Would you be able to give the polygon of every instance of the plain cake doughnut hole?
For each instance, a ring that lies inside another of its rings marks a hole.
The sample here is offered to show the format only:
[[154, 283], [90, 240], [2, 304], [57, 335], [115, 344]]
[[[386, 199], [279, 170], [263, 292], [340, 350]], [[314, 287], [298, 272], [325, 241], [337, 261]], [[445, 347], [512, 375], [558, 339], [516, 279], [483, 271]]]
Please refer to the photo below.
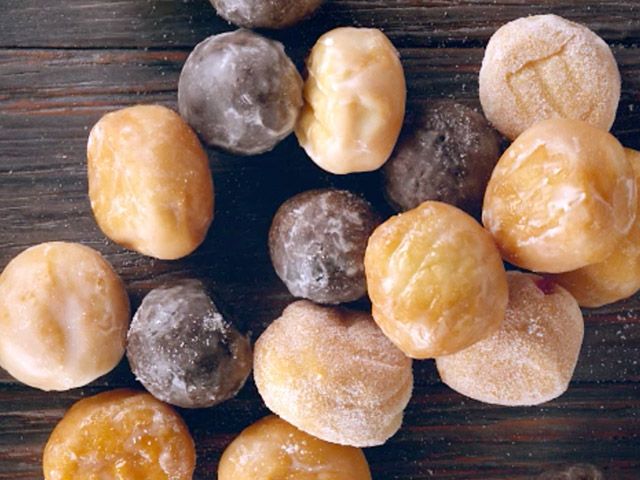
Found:
[[613, 124], [620, 97], [621, 81], [617, 64], [609, 47], [600, 37], [584, 26], [554, 15], [538, 15], [518, 19], [506, 24], [496, 31], [488, 43], [479, 76], [479, 89], [480, 99], [486, 117], [499, 131], [512, 140], [528, 128], [540, 121], [552, 118], [566, 118], [584, 121], [607, 132]]
[[443, 382], [461, 394], [483, 402], [509, 406], [522, 406], [535, 405], [549, 401], [563, 394], [567, 389], [575, 368], [583, 338], [584, 322], [577, 302], [565, 289], [542, 277], [513, 271], [508, 273], [509, 287], [509, 302], [504, 323], [499, 330], [489, 337], [458, 353], [437, 358], [437, 367]]
[[129, 300], [122, 281], [107, 261], [95, 250], [79, 244], [63, 242], [50, 242], [28, 248], [10, 261], [0, 276], [0, 365], [19, 381], [39, 389], [60, 391], [83, 386], [112, 370], [120, 361], [124, 353], [126, 333], [129, 321]]
[[301, 430], [328, 442], [359, 447], [381, 445], [400, 428], [403, 412], [411, 395], [413, 380], [410, 360], [385, 337], [368, 314], [339, 308], [318, 306], [308, 301], [297, 301], [286, 308], [281, 316], [270, 325], [256, 342], [254, 353], [254, 378], [260, 394], [269, 409]]
[[268, 416], [258, 421], [241, 432], [225, 450], [220, 460], [218, 471], [218, 480], [261, 480], [284, 479], [309, 480], [372, 480], [367, 461], [361, 449], [342, 445], [338, 445], [323, 441], [299, 430], [285, 421], [275, 416]]

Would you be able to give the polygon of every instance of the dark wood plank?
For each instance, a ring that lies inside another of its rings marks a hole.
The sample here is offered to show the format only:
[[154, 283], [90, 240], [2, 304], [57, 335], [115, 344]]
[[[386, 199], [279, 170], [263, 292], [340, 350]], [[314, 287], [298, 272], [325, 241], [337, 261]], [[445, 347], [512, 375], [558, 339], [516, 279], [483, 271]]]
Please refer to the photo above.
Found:
[[[494, 478], [517, 480], [531, 479], [546, 469], [568, 464], [589, 462], [603, 470], [610, 480], [638, 479], [637, 450], [640, 427], [640, 385], [623, 383], [607, 386], [607, 400], [603, 400], [601, 387], [596, 384], [575, 385], [560, 399], [540, 407], [526, 408], [509, 408], [490, 406], [464, 398], [439, 385], [417, 388], [406, 413], [403, 429], [387, 444], [366, 451], [377, 479], [428, 479], [484, 480]], [[52, 426], [79, 396], [78, 392], [62, 393], [50, 397], [49, 402], [44, 405], [39, 394], [31, 390], [23, 391], [17, 386], [0, 387], [0, 405], [6, 430], [0, 431], [0, 480], [38, 478], [41, 451]], [[196, 475], [198, 479], [215, 478], [215, 468], [223, 449], [241, 429], [267, 413], [251, 385], [235, 399], [220, 406], [202, 411], [181, 411], [189, 426], [196, 442], [199, 460]], [[97, 393], [97, 388], [84, 388], [80, 394], [87, 395]]]
[[[555, 13], [588, 25], [611, 41], [631, 44], [640, 41], [640, 6], [634, 1], [615, 1], [585, 2], [581, 0], [556, 1], [500, 0], [493, 1], [473, 0], [329, 0], [317, 16], [285, 32], [272, 34], [281, 38], [296, 38], [298, 42], [312, 41], [325, 31], [336, 26], [349, 25], [380, 27], [402, 46], [481, 46], [500, 25], [517, 17], [539, 13]], [[207, 0], [153, 0], [149, 1], [113, 0], [102, 2], [91, 0], [69, 0], [50, 6], [40, 0], [3, 0], [0, 4], [0, 17], [4, 18], [0, 47], [105, 48], [155, 48], [180, 47], [189, 48], [206, 36], [233, 28], [217, 16]]]
[[[123, 50], [86, 50], [0, 49], [0, 117], [3, 126], [0, 139], [6, 146], [3, 153], [11, 158], [15, 155], [30, 155], [29, 148], [40, 149], [43, 141], [59, 151], [61, 147], [60, 139], [86, 139], [89, 129], [104, 112], [120, 107], [138, 103], [162, 103], [175, 108], [177, 80], [183, 63], [188, 53], [179, 50], [151, 51], [127, 49]], [[481, 48], [399, 48], [407, 79], [409, 100], [413, 102], [426, 100], [436, 97], [449, 97], [479, 108], [477, 74], [483, 53]], [[621, 101], [613, 131], [628, 147], [640, 148], [640, 56], [637, 48], [620, 46], [613, 49], [621, 70], [623, 85]], [[286, 48], [292, 57], [301, 67], [308, 49], [291, 42]], [[83, 153], [75, 152], [64, 160], [75, 162]], [[17, 143], [17, 135], [23, 135], [30, 140], [26, 145]], [[242, 163], [251, 164], [255, 159], [242, 159]], [[57, 116], [66, 118], [62, 125]], [[4, 161], [0, 169], [6, 168]], [[33, 162], [40, 159], [31, 157]]]
[[[216, 186], [216, 218], [205, 242], [193, 255], [175, 262], [156, 261], [121, 249], [104, 238], [92, 218], [86, 194], [85, 149], [89, 129], [104, 112], [136, 103], [161, 103], [175, 108], [176, 82], [183, 62], [192, 46], [206, 36], [232, 28], [217, 17], [207, 1], [71, 0], [54, 5], [38, 0], [2, 0], [0, 12], [0, 269], [24, 247], [47, 240], [81, 241], [103, 252], [125, 279], [135, 308], [145, 292], [169, 278], [193, 276], [212, 284], [228, 308], [256, 337], [291, 299], [273, 273], [266, 250], [266, 235], [274, 210], [288, 197], [307, 188], [332, 185], [362, 192], [386, 215], [390, 213], [380, 192], [377, 173], [336, 177], [317, 170], [291, 137], [271, 153], [253, 158], [238, 158], [208, 149]], [[376, 479], [526, 479], [556, 465], [589, 462], [604, 470], [607, 479], [638, 479], [640, 470], [640, 294], [631, 300], [586, 313], [586, 339], [571, 388], [564, 396], [541, 407], [510, 409], [480, 404], [457, 395], [440, 383], [432, 361], [415, 362], [416, 389], [402, 430], [386, 446], [366, 450]], [[412, 103], [447, 96], [477, 107], [477, 74], [485, 41], [499, 25], [518, 16], [552, 11], [589, 25], [612, 43], [623, 75], [623, 95], [614, 132], [629, 147], [640, 148], [640, 5], [631, 1], [585, 2], [581, 0], [528, 2], [521, 1], [330, 0], [317, 16], [290, 30], [266, 33], [282, 41], [299, 67], [317, 36], [336, 25], [377, 26], [389, 34], [401, 52]], [[79, 398], [110, 388], [137, 385], [125, 360], [114, 371], [85, 388], [52, 395], [24, 387], [0, 371], [0, 479], [41, 479], [40, 455], [47, 436], [66, 408]], [[215, 478], [216, 464], [224, 447], [241, 429], [266, 413], [251, 381], [237, 398], [211, 410], [181, 411], [196, 439], [199, 457], [196, 479]]]

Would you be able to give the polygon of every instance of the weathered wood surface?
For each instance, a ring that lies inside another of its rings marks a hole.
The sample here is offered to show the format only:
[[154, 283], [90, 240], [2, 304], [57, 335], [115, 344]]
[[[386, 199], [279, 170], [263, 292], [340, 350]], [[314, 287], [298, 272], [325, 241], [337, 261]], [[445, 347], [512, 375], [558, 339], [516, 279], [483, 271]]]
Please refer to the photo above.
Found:
[[[291, 137], [269, 154], [251, 158], [238, 158], [209, 149], [216, 188], [216, 217], [205, 243], [191, 256], [176, 262], [157, 261], [123, 250], [105, 239], [93, 221], [86, 195], [85, 149], [88, 130], [103, 113], [123, 106], [153, 102], [175, 107], [177, 78], [182, 64], [193, 45], [207, 36], [232, 28], [218, 18], [206, 0], [130, 0], [49, 2], [33, 0], [0, 0], [0, 268], [25, 247], [47, 240], [81, 241], [103, 252], [126, 281], [135, 308], [146, 291], [169, 278], [195, 276], [212, 284], [237, 318], [252, 330], [254, 339], [291, 299], [272, 271], [266, 248], [266, 235], [272, 214], [285, 198], [311, 187], [333, 185], [360, 191], [387, 214], [376, 173], [336, 177], [316, 169]], [[575, 377], [568, 394], [541, 407], [510, 409], [485, 405], [461, 397], [439, 383], [432, 361], [415, 363], [416, 387], [402, 430], [387, 445], [366, 451], [375, 479], [529, 479], [554, 466], [585, 462], [598, 466], [612, 480], [640, 478], [640, 301], [640, 297], [586, 314], [586, 338]], [[614, 132], [628, 146], [640, 149], [640, 5], [638, 1], [525, 1], [330, 0], [315, 17], [287, 31], [265, 33], [284, 42], [298, 66], [319, 34], [337, 25], [375, 26], [384, 29], [401, 51], [412, 102], [447, 96], [477, 107], [477, 74], [486, 40], [503, 22], [531, 13], [554, 12], [590, 26], [612, 45], [623, 75], [623, 95]], [[53, 394], [25, 388], [0, 371], [0, 479], [41, 479], [40, 455], [49, 433], [64, 412], [76, 399], [105, 389], [136, 385], [125, 360], [116, 370], [83, 389]], [[182, 411], [196, 440], [199, 457], [196, 480], [213, 479], [222, 449], [241, 429], [266, 413], [251, 381], [237, 398], [211, 410]]]

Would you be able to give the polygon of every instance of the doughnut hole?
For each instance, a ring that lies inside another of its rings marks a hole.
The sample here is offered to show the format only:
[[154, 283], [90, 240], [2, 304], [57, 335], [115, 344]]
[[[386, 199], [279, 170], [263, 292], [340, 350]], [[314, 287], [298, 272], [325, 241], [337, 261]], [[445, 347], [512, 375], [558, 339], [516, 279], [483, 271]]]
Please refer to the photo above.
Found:
[[268, 416], [255, 423], [241, 432], [225, 450], [220, 460], [218, 471], [218, 480], [259, 480], [282, 479], [311, 480], [372, 480], [367, 461], [361, 449], [329, 443], [302, 432], [283, 420], [275, 416]]
[[488, 119], [499, 131], [512, 140], [528, 128], [541, 121], [553, 118], [564, 118], [580, 120], [608, 132], [614, 122], [620, 96], [621, 86], [620, 72], [610, 48], [600, 37], [583, 25], [572, 22], [556, 15], [534, 15], [509, 22], [498, 29], [490, 39], [486, 49], [479, 75], [479, 95], [484, 112]]
[[612, 253], [622, 238], [629, 232], [636, 215], [636, 191], [635, 176], [623, 148], [612, 135], [580, 121], [556, 119], [542, 122], [530, 128], [517, 138], [500, 159], [490, 179], [484, 199], [482, 219], [485, 226], [492, 234], [504, 258], [511, 263], [523, 268], [540, 272], [559, 273], [573, 270], [602, 261]]
[[426, 201], [416, 208], [391, 218], [376, 229], [370, 238], [365, 255], [365, 270], [374, 319], [390, 340], [408, 356], [420, 359], [449, 354], [463, 349], [494, 332], [503, 320], [507, 299], [506, 275], [499, 253], [490, 236], [473, 218], [455, 207], [440, 202]]
[[134, 316], [127, 337], [127, 355], [132, 371], [149, 392], [162, 401], [185, 408], [205, 408], [218, 404], [235, 396], [244, 384], [251, 371], [252, 361], [252, 351], [248, 337], [241, 334], [229, 320], [221, 314], [202, 283], [197, 280], [186, 279], [153, 289], [146, 295]]
[[331, 189], [319, 189], [301, 193], [287, 200], [278, 210], [272, 222], [269, 234], [269, 247], [271, 260], [276, 272], [294, 296], [310, 299], [319, 303], [334, 304], [358, 300], [366, 294], [366, 286], [364, 270], [364, 254], [368, 238], [380, 220], [369, 203], [362, 198], [348, 191]]
[[91, 205], [96, 221], [105, 235], [118, 244], [146, 255], [161, 259], [176, 259], [186, 256], [196, 249], [204, 239], [213, 217], [213, 185], [207, 156], [195, 134], [176, 112], [158, 105], [140, 105], [105, 114], [91, 130], [88, 142], [88, 182]]
[[[611, 255], [601, 262], [586, 266], [574, 271], [558, 274], [552, 278], [571, 293], [582, 307], [597, 307], [615, 302], [629, 297], [640, 289], [640, 218], [638, 214], [640, 210], [640, 196], [636, 218], [630, 230], [619, 242]], [[626, 155], [634, 171], [636, 187], [640, 186], [640, 152], [625, 148]]]
[[306, 62], [308, 73], [303, 92], [305, 102], [294, 131], [300, 144], [319, 167], [333, 174], [344, 174], [376, 170], [388, 159], [398, 138], [404, 117], [406, 94], [405, 76], [398, 53], [388, 38], [379, 29], [344, 27], [326, 33], [317, 40]]
[[384, 336], [368, 314], [339, 308], [318, 306], [308, 301], [297, 301], [286, 308], [281, 316], [270, 325], [256, 342], [254, 353], [254, 377], [259, 393], [270, 410], [299, 429], [327, 442], [360, 447], [381, 445], [400, 428], [404, 410], [411, 395], [413, 380], [411, 361]]
[[536, 405], [554, 399], [566, 391], [574, 371], [582, 342], [584, 330], [584, 322], [577, 302], [567, 291], [542, 277], [513, 271], [508, 273], [509, 297], [505, 320], [499, 330], [489, 337], [458, 353], [437, 358], [436, 364], [443, 382], [461, 394], [483, 402], [509, 406], [521, 406]]
[[128, 297], [122, 281], [112, 267], [97, 251], [79, 244], [63, 242], [48, 242], [29, 248], [11, 260], [0, 276], [0, 365], [18, 380], [30, 386], [44, 390], [67, 390], [85, 385], [112, 370], [124, 355], [125, 337], [130, 315]]
[[289, 27], [309, 16], [322, 4], [324, 0], [271, 0], [267, 1], [261, 0], [210, 0], [219, 16], [236, 25], [248, 28], [271, 28], [276, 29]]
[[89, 480], [104, 478], [135, 480], [191, 480], [196, 460], [194, 443], [184, 422], [173, 409], [146, 393], [120, 389], [99, 394], [79, 401], [73, 405], [54, 429], [44, 449], [43, 466], [45, 480], [58, 480], [62, 479]]

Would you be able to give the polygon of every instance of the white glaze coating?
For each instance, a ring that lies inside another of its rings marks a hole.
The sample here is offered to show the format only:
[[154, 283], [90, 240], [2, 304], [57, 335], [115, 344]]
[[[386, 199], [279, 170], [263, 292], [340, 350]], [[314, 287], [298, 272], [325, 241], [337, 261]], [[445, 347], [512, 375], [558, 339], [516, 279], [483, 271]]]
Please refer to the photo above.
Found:
[[553, 119], [538, 123], [521, 134], [503, 155], [494, 169], [485, 194], [482, 217], [484, 224], [494, 237], [505, 260], [526, 269], [542, 272], [558, 273], [574, 270], [603, 260], [612, 253], [618, 242], [629, 230], [636, 216], [636, 201], [637, 195], [633, 171], [619, 142], [608, 133], [580, 121], [561, 119]]
[[10, 262], [0, 276], [0, 365], [21, 382], [43, 390], [66, 390], [85, 385], [114, 368], [123, 356], [126, 331], [129, 320], [129, 302], [122, 281], [99, 253], [88, 247], [72, 243], [52, 242], [38, 245], [23, 251]]
[[179, 112], [207, 143], [237, 154], [253, 155], [269, 151], [280, 141], [292, 132], [302, 104], [302, 80], [295, 66], [286, 55], [282, 44], [247, 30], [242, 29], [212, 36], [197, 45], [186, 61], [180, 76], [178, 91]]
[[308, 77], [305, 82], [304, 93], [305, 104], [296, 127], [296, 134], [301, 145], [316, 164], [331, 173], [342, 174], [376, 170], [388, 159], [398, 138], [404, 117], [406, 90], [404, 74], [398, 53], [387, 37], [380, 30], [346, 27], [332, 30], [319, 38], [307, 60]]
[[293, 295], [322, 303], [334, 304], [357, 300], [366, 294], [366, 288], [363, 259], [368, 237], [379, 222], [379, 218], [367, 201], [349, 191], [332, 189], [319, 189], [301, 193], [288, 200], [277, 210], [269, 234], [269, 244], [271, 259], [276, 272]]
[[195, 133], [175, 111], [159, 105], [137, 105], [105, 114], [94, 126], [89, 136], [87, 150], [88, 185], [92, 211], [101, 230], [113, 241], [143, 254], [162, 259], [175, 259], [188, 255], [203, 241], [213, 218], [213, 185], [207, 156]]

